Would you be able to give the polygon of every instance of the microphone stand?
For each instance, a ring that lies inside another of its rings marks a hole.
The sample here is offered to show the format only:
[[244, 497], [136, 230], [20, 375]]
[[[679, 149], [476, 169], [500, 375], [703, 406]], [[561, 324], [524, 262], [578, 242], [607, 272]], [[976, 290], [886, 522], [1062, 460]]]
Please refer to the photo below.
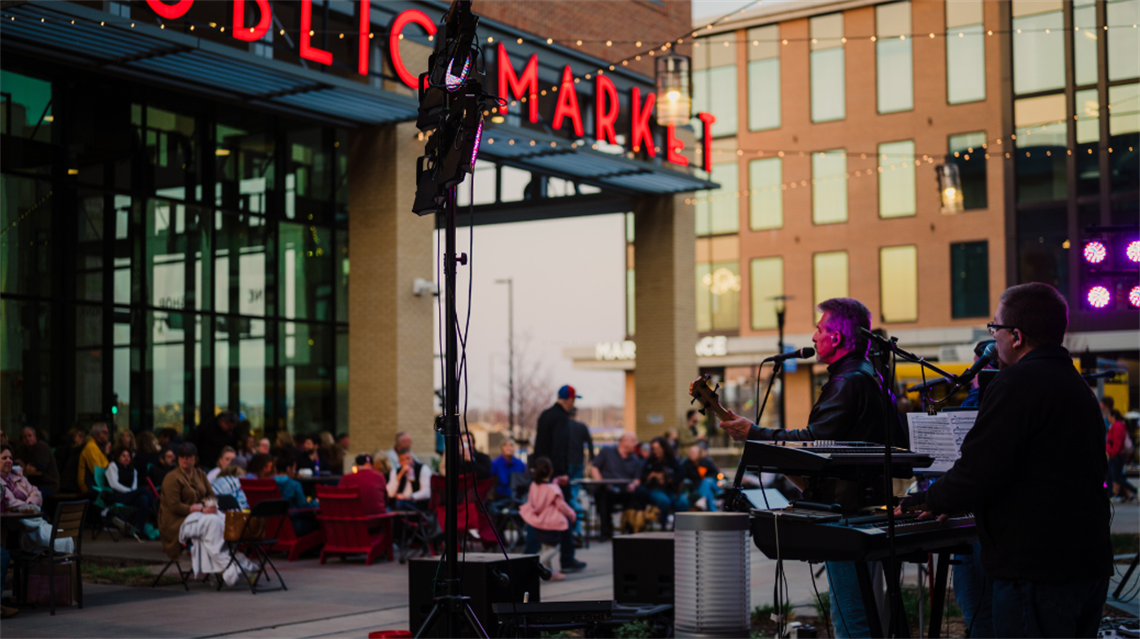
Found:
[[[751, 508], [743, 509], [742, 507], [746, 501], [743, 496], [742, 482], [746, 469], [744, 459], [744, 453], [747, 449], [747, 438], [745, 444], [745, 451], [742, 451], [742, 455], [734, 480], [733, 488], [735, 492], [732, 510], [739, 512], [748, 512]], [[763, 400], [758, 409], [755, 423], [759, 425], [761, 417], [765, 408], [775, 380], [783, 366], [783, 360], [775, 360], [773, 372]], [[765, 489], [761, 482], [761, 490]], [[759, 377], [760, 369], [758, 369], [757, 373]], [[760, 363], [762, 368], [763, 362]], [[781, 423], [781, 427], [785, 426]]]

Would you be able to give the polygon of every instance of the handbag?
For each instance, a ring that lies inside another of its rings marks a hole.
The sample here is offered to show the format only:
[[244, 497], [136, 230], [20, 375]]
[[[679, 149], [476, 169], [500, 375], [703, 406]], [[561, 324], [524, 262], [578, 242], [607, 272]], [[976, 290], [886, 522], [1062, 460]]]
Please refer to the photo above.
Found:
[[261, 540], [265, 534], [265, 519], [260, 517], [252, 517], [248, 511], [225, 511], [224, 540], [232, 542]]

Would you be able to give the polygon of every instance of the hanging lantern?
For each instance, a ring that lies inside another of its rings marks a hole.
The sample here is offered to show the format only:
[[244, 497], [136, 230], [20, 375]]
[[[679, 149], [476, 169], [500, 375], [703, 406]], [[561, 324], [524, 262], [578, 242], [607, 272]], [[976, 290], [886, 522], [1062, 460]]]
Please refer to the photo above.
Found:
[[936, 167], [940, 191], [941, 207], [941, 213], [945, 215], [957, 214], [964, 210], [961, 182], [959, 167], [951, 161]]
[[670, 53], [656, 59], [656, 77], [657, 99], [656, 103], [657, 125], [664, 127], [671, 125], [687, 125], [691, 118], [691, 69], [690, 58]]

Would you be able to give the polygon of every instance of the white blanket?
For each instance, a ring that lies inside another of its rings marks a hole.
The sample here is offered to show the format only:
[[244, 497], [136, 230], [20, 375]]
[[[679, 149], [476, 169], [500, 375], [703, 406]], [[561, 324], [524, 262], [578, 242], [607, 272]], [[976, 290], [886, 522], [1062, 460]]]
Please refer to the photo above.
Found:
[[[53, 530], [53, 525], [41, 517], [25, 519], [21, 521], [25, 529], [20, 539], [21, 547], [25, 550], [32, 550], [46, 547], [50, 541]], [[74, 552], [74, 540], [69, 538], [55, 540], [54, 548], [57, 553], [68, 554]]]
[[[225, 517], [222, 513], [205, 514], [195, 511], [184, 520], [179, 532], [179, 538], [183, 543], [192, 542], [191, 547], [192, 571], [197, 579], [201, 574], [220, 573], [226, 584], [232, 587], [241, 577], [241, 572], [236, 563], [230, 563], [230, 556], [224, 540]], [[256, 567], [243, 553], [235, 553], [236, 560], [252, 575]]]

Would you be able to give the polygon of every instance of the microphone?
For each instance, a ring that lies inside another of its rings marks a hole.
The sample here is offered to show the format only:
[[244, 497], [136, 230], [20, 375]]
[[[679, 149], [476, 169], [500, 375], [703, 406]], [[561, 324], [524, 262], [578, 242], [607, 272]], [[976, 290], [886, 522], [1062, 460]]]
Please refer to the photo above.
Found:
[[942, 377], [942, 378], [935, 379], [924, 383], [913, 386], [907, 389], [906, 392], [919, 392], [921, 393], [926, 392], [934, 388], [951, 383], [949, 378]]
[[781, 362], [790, 359], [794, 359], [809, 358], [815, 356], [815, 349], [811, 347], [805, 347], [794, 351], [765, 358], [764, 362]]
[[991, 364], [997, 357], [996, 345], [992, 343], [987, 346], [979, 359], [970, 368], [957, 378], [956, 383], [961, 386], [965, 386], [975, 378], [979, 372]]

